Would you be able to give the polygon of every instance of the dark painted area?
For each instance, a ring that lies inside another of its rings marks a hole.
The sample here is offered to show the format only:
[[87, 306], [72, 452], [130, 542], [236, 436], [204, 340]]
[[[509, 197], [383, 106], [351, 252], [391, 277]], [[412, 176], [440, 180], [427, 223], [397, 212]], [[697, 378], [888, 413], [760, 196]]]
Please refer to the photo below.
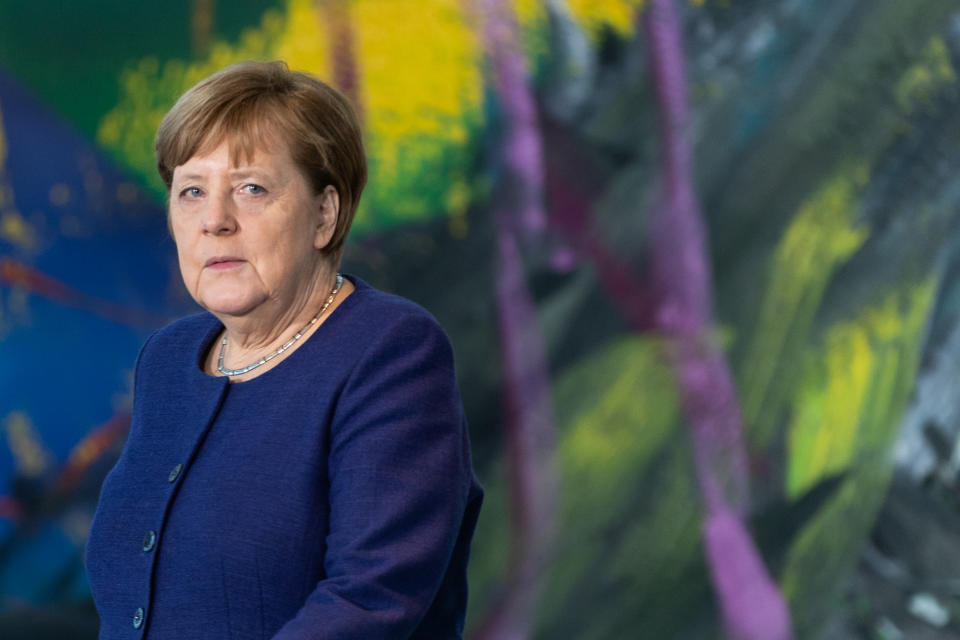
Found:
[[[30, 2], [0, 2], [0, 64], [47, 104], [51, 105], [89, 140], [94, 140], [100, 118], [117, 103], [119, 78], [124, 67], [147, 56], [155, 56], [161, 64], [168, 59], [191, 59], [191, 0], [172, 0], [165, 2], [129, 2], [121, 0], [95, 0], [88, 2], [74, 2], [67, 0], [39, 0]], [[215, 12], [212, 27], [213, 39], [235, 40], [244, 29], [258, 25], [265, 10], [283, 8], [283, 0], [214, 0]]]

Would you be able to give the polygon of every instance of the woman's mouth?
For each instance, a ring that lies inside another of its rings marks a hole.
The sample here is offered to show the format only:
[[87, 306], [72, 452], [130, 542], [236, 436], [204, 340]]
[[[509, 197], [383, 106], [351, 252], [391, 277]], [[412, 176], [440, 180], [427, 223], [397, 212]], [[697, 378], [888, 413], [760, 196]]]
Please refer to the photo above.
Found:
[[231, 256], [218, 256], [209, 259], [205, 262], [204, 267], [216, 270], [225, 270], [237, 267], [246, 262], [242, 258]]

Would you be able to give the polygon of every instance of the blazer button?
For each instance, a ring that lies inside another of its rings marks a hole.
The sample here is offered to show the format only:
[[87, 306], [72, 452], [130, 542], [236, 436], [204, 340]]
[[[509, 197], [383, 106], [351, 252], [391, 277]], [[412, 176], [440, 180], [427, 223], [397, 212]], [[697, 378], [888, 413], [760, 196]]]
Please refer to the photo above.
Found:
[[168, 481], [171, 483], [175, 482], [179, 475], [182, 469], [182, 464], [178, 463], [171, 470], [168, 476]]
[[139, 629], [142, 627], [144, 620], [144, 609], [141, 607], [137, 608], [134, 614], [132, 622], [135, 629]]
[[145, 534], [142, 547], [144, 552], [149, 552], [153, 550], [157, 539], [157, 535], [155, 531], [151, 530]]

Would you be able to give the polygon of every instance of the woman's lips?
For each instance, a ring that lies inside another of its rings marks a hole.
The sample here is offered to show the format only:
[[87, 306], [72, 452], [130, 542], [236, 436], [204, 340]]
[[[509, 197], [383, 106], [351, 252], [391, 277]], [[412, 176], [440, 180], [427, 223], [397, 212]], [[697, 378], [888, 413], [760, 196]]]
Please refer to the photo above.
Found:
[[230, 256], [219, 256], [210, 259], [205, 262], [204, 267], [216, 270], [224, 270], [234, 268], [239, 266], [245, 262], [242, 258]]

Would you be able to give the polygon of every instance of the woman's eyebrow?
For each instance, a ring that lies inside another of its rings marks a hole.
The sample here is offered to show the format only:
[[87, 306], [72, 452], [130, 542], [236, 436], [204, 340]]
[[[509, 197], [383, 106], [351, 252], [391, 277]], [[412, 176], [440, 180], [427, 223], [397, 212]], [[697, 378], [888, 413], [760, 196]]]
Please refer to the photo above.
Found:
[[[234, 180], [248, 178], [252, 176], [260, 178], [265, 178], [270, 176], [270, 171], [248, 167], [241, 168], [230, 170], [228, 174], [230, 179]], [[174, 179], [173, 184], [182, 184], [186, 182], [201, 181], [205, 180], [207, 176], [205, 174], [193, 172], [195, 173], [178, 174]]]

